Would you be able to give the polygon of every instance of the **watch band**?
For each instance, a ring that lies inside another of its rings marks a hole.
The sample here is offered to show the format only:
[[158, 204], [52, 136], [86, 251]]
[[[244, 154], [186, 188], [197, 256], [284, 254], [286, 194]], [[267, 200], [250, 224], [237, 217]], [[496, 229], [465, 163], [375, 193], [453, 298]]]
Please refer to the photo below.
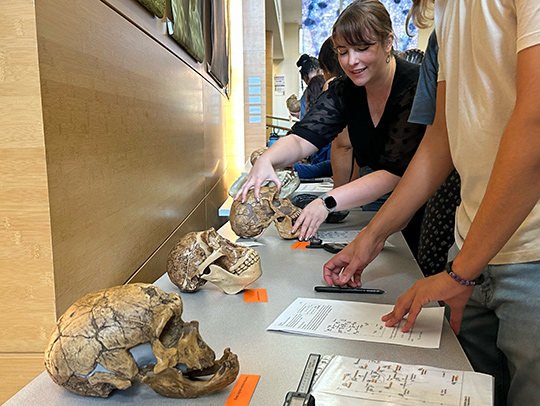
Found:
[[452, 265], [453, 265], [453, 261], [449, 261], [446, 265], [445, 267], [445, 271], [449, 274], [451, 278], [462, 285], [467, 286], [473, 286], [480, 285], [484, 282], [484, 278], [483, 274], [480, 274], [480, 276], [474, 280], [467, 280], [462, 278], [453, 272]]

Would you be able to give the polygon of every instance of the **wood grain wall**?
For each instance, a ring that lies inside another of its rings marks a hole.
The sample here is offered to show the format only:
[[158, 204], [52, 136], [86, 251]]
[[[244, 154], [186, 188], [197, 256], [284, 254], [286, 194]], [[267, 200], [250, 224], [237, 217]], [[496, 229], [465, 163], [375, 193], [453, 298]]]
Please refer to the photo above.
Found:
[[187, 232], [220, 226], [224, 220], [217, 217], [218, 207], [225, 199], [228, 186], [222, 178], [227, 166], [224, 158], [227, 99], [206, 74], [203, 65], [195, 62], [176, 44], [166, 36], [163, 24], [134, 1], [66, 0], [5, 0], [0, 9], [0, 176], [0, 204], [2, 227], [0, 235], [0, 293], [3, 305], [0, 317], [0, 337], [0, 404], [43, 369], [42, 354], [54, 322], [70, 304], [88, 292], [132, 281], [153, 281], [165, 272], [166, 255], [176, 240]]
[[[59, 314], [84, 293], [125, 282], [133, 273], [176, 228], [206, 195], [207, 174], [223, 171], [220, 165], [223, 143], [220, 131], [205, 133], [204, 87], [209, 86], [200, 75], [167, 49], [156, 45], [156, 41], [103, 3], [95, 0], [90, 2], [78, 1], [40, 2], [36, 4], [40, 66], [51, 214], [57, 306]], [[217, 109], [219, 117], [221, 95], [216, 91], [215, 105], [207, 110]], [[201, 226], [205, 224], [205, 218], [201, 218]]]
[[41, 104], [35, 18], [32, 0], [10, 0], [2, 2], [0, 10], [0, 219], [1, 223], [0, 242], [0, 296], [2, 303], [0, 315], [0, 403], [43, 369], [42, 352], [55, 319], [51, 237], [44, 137]]

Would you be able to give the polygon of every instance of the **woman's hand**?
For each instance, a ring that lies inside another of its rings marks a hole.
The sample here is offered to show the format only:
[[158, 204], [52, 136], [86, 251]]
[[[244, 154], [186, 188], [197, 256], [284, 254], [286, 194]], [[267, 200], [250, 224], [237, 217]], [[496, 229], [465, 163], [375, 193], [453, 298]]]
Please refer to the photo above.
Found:
[[367, 266], [380, 252], [384, 246], [385, 239], [378, 239], [370, 235], [367, 228], [363, 228], [359, 233], [356, 238], [341, 251], [333, 257], [323, 266], [323, 275], [325, 280], [328, 285], [348, 285], [352, 287], [357, 287], [361, 286], [361, 275], [363, 271]]
[[392, 312], [382, 317], [382, 321], [389, 327], [393, 326], [398, 323], [408, 314], [407, 320], [402, 330], [404, 333], [410, 330], [422, 308], [431, 301], [443, 301], [451, 308], [450, 325], [456, 335], [459, 333], [465, 306], [473, 291], [474, 287], [461, 285], [450, 277], [446, 272], [442, 272], [435, 275], [419, 280], [401, 296], [397, 300]]
[[299, 236], [299, 240], [308, 240], [314, 236], [319, 227], [324, 221], [328, 214], [327, 208], [325, 208], [321, 199], [317, 198], [308, 204], [302, 211], [299, 217], [296, 221], [292, 229], [293, 234], [301, 227]]
[[273, 167], [269, 160], [266, 158], [264, 152], [255, 162], [247, 177], [245, 182], [241, 187], [233, 199], [238, 200], [241, 196], [242, 204], [246, 199], [249, 189], [254, 188], [254, 196], [258, 201], [260, 198], [260, 189], [262, 184], [267, 180], [274, 182], [279, 190], [281, 189], [281, 182], [277, 176]]

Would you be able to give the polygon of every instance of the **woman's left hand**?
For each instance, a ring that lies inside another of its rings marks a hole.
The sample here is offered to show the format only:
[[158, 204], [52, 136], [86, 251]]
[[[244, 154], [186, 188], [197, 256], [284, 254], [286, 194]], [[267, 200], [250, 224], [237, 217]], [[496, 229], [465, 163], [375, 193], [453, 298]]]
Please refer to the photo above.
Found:
[[296, 221], [292, 229], [292, 233], [294, 233], [301, 227], [299, 236], [299, 240], [308, 240], [314, 236], [319, 227], [324, 221], [327, 218], [328, 212], [324, 206], [322, 200], [317, 198], [308, 204], [302, 211], [299, 217]]

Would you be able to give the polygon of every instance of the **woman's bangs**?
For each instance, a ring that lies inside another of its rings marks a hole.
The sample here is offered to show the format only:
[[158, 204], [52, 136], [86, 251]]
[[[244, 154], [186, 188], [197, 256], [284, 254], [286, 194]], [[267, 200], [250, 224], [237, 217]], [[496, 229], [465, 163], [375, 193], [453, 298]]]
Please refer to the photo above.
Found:
[[376, 36], [366, 22], [356, 18], [344, 18], [340, 23], [335, 26], [333, 30], [333, 41], [335, 46], [336, 40], [343, 40], [348, 46], [374, 45], [377, 41]]

